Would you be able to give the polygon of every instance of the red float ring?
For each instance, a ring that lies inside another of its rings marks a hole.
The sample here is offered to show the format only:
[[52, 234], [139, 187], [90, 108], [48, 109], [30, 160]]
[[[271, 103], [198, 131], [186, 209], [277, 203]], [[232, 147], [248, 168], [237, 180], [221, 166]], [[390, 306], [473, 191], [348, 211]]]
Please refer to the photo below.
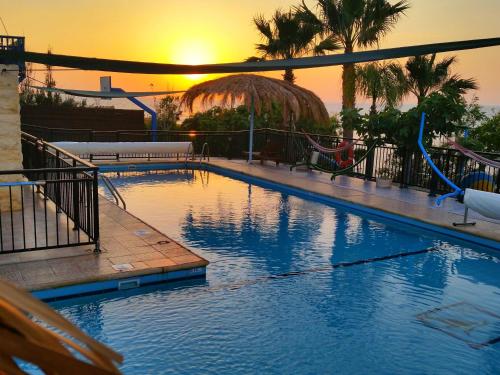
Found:
[[[335, 159], [340, 168], [346, 168], [352, 165], [354, 161], [354, 154], [352, 145], [343, 151], [335, 153]], [[350, 144], [348, 141], [344, 140], [338, 145], [338, 149], [346, 146]], [[347, 159], [343, 159], [342, 156], [342, 152], [343, 152], [346, 151], [347, 153]]]

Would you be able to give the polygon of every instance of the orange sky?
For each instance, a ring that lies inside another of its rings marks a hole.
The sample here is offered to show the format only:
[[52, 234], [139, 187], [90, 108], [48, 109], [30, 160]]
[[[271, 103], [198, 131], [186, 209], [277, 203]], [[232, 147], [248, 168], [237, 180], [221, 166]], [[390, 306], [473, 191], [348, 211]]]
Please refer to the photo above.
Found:
[[[180, 63], [208, 63], [241, 61], [254, 54], [254, 44], [260, 40], [252, 22], [252, 17], [260, 12], [269, 17], [278, 6], [284, 8], [299, 2], [286, 0], [213, 0], [209, 1], [151, 0], [134, 1], [128, 0], [54, 0], [48, 1], [26, 0], [0, 0], [0, 13], [11, 35], [25, 35], [27, 39], [27, 49], [33, 51], [46, 51], [50, 45], [54, 53], [145, 61]], [[401, 20], [394, 31], [381, 42], [381, 48], [406, 45], [499, 36], [498, 16], [500, 12], [500, 0], [413, 0], [411, 9]], [[456, 54], [459, 60], [454, 71], [468, 77], [476, 77], [481, 89], [476, 93], [484, 105], [500, 105], [500, 75], [497, 68], [500, 63], [500, 46], [488, 49], [460, 52]], [[340, 67], [296, 71], [298, 84], [314, 91], [326, 102], [329, 110], [334, 111], [341, 100], [340, 87]], [[128, 90], [150, 90], [152, 83], [155, 90], [174, 89], [185, 89], [195, 82], [211, 76], [200, 77], [113, 74], [113, 85]], [[98, 78], [102, 72], [57, 72], [56, 79], [59, 87], [90, 89], [98, 89]], [[37, 78], [43, 78], [43, 73], [37, 73]], [[307, 4], [314, 4], [314, 0], [308, 0]], [[280, 73], [270, 74], [279, 77]]]

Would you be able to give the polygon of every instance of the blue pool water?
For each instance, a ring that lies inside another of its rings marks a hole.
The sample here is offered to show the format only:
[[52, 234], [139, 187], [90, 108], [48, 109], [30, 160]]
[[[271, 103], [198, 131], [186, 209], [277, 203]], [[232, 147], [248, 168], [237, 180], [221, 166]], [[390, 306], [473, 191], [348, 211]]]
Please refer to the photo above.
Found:
[[[109, 175], [126, 200], [129, 211], [210, 260], [206, 280], [194, 280], [54, 302], [53, 306], [89, 334], [111, 346], [125, 356], [123, 371], [127, 374], [396, 374], [500, 373], [500, 323], [500, 258], [497, 252], [395, 222], [276, 191], [210, 172], [174, 170], [160, 173], [135, 173], [119, 176]], [[433, 249], [416, 255], [386, 259], [389, 255], [421, 251]]]

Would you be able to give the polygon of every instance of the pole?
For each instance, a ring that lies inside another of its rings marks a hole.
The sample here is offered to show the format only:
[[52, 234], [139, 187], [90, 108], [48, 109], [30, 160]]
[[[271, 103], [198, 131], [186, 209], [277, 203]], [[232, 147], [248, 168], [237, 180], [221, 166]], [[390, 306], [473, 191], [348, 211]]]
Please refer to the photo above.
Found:
[[249, 165], [252, 161], [253, 153], [253, 142], [254, 122], [254, 111], [255, 113], [254, 106], [254, 98], [252, 94], [251, 101], [250, 120], [249, 142], [249, 154], [248, 161]]
[[[152, 141], [155, 142], [157, 141], [157, 114], [154, 109], [151, 108], [144, 103], [134, 97], [128, 97], [126, 98], [151, 115], [151, 125], [152, 137]], [[114, 87], [110, 90], [113, 92], [125, 92], [123, 89], [119, 88], [114, 88]]]

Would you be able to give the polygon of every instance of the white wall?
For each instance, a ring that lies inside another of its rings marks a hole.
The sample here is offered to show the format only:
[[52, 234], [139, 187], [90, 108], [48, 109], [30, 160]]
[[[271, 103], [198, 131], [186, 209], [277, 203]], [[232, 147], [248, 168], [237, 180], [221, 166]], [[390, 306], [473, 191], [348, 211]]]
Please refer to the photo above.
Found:
[[[18, 69], [17, 65], [0, 65], [0, 170], [22, 169], [22, 161], [20, 123], [20, 109], [18, 89]], [[10, 203], [8, 193], [8, 188], [2, 187], [0, 190], [0, 207], [2, 211], [6, 210], [10, 207]], [[20, 175], [0, 175], [0, 181], [4, 182], [21, 181], [25, 179]], [[20, 199], [19, 188], [13, 188], [13, 209], [20, 209]]]

